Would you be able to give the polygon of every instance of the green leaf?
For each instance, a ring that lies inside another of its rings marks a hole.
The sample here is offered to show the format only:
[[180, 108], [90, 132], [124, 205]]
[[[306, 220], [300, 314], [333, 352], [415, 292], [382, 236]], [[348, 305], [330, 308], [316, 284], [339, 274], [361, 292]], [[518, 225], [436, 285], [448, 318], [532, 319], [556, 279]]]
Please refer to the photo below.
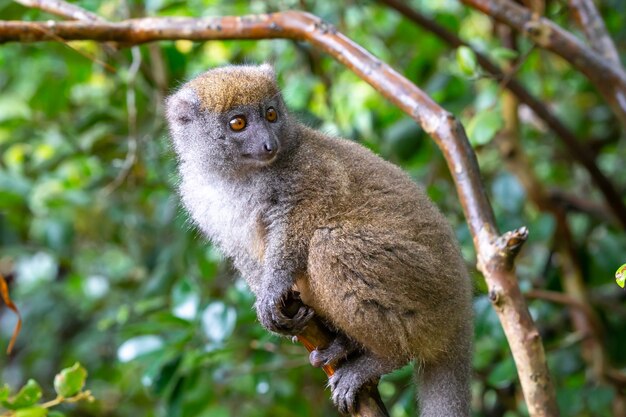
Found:
[[42, 395], [41, 389], [38, 383], [34, 379], [29, 379], [26, 383], [15, 396], [2, 402], [3, 405], [7, 408], [13, 410], [21, 409], [29, 407], [37, 403], [40, 399]]
[[516, 368], [512, 358], [508, 358], [498, 363], [491, 372], [488, 377], [488, 382], [492, 385], [498, 387], [505, 386], [516, 379]]
[[490, 51], [490, 54], [494, 59], [504, 61], [512, 60], [518, 57], [519, 55], [517, 51], [508, 48], [502, 47], [497, 47]]
[[72, 367], [63, 369], [60, 373], [55, 376], [54, 383], [55, 390], [57, 394], [63, 397], [70, 397], [75, 395], [81, 391], [85, 383], [87, 372], [77, 361]]
[[35, 406], [37, 407], [32, 407], [20, 409], [15, 412], [15, 417], [42, 417], [48, 415], [48, 409], [44, 408], [45, 407]]
[[501, 116], [498, 112], [492, 111], [483, 111], [474, 116], [467, 126], [467, 133], [471, 144], [475, 146], [484, 145], [488, 143], [503, 126], [503, 121]]
[[65, 417], [65, 414], [58, 411], [51, 411], [48, 413], [48, 417]]
[[161, 337], [146, 334], [132, 338], [126, 341], [119, 347], [117, 352], [118, 358], [121, 362], [128, 362], [140, 356], [146, 355], [162, 349], [164, 343]]
[[624, 264], [616, 271], [615, 276], [615, 278], [618, 285], [622, 288], [624, 288], [626, 283], [626, 264]]
[[462, 73], [466, 75], [471, 77], [476, 75], [478, 67], [477, 62], [476, 55], [472, 49], [466, 46], [462, 46], [457, 48], [456, 57], [457, 63]]
[[402, 161], [407, 161], [416, 154], [424, 142], [423, 137], [423, 132], [419, 126], [411, 118], [402, 118], [385, 130], [384, 137], [385, 141], [383, 151], [386, 155], [399, 157]]
[[220, 301], [214, 301], [208, 305], [202, 314], [202, 327], [207, 338], [212, 342], [218, 344], [224, 341], [233, 331], [235, 326], [237, 314], [234, 308]]
[[3, 402], [7, 400], [10, 393], [10, 389], [8, 385], [5, 384], [4, 386], [0, 388], [0, 402]]

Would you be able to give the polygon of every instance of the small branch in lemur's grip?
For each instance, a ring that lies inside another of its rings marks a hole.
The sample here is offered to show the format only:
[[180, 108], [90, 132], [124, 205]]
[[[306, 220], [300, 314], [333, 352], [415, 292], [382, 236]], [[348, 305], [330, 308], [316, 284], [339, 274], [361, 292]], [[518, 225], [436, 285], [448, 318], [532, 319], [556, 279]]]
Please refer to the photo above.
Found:
[[[334, 337], [332, 333], [317, 316], [314, 316], [302, 333], [296, 336], [297, 341], [304, 345], [308, 352], [311, 352], [316, 349], [321, 348], [323, 349], [329, 345]], [[285, 301], [284, 305], [286, 313], [291, 317], [295, 316], [300, 308], [303, 304], [298, 295], [294, 292]], [[334, 367], [327, 365], [322, 367], [328, 378], [334, 374]]]
[[[513, 267], [514, 252], [498, 250], [497, 242], [500, 237], [492, 209], [481, 181], [476, 156], [459, 121], [435, 102], [424, 92], [388, 65], [336, 30], [333, 26], [310, 14], [296, 11], [288, 11], [273, 14], [200, 18], [154, 18], [132, 19], [114, 23], [104, 22], [46, 22], [0, 21], [0, 43], [14, 41], [27, 42], [69, 40], [89, 40], [117, 42], [125, 46], [161, 40], [209, 40], [282, 38], [308, 42], [314, 47], [329, 54], [371, 85], [391, 102], [414, 119], [433, 139], [442, 151], [454, 180], [478, 256], [479, 267], [485, 277], [489, 291], [495, 294], [498, 301], [494, 306], [509, 342], [530, 416], [558, 416], [558, 411], [554, 388], [547, 366], [543, 345], [520, 290]], [[385, 416], [379, 413], [366, 416]]]
[[[372, 383], [364, 386], [359, 393], [357, 400], [356, 412], [351, 415], [351, 417], [390, 417], [380, 397], [376, 383]], [[314, 316], [302, 333], [296, 336], [297, 340], [304, 345], [308, 352], [329, 346], [335, 336], [329, 328], [316, 316]], [[285, 301], [285, 309], [289, 316], [294, 316], [303, 304], [299, 297], [295, 293]], [[330, 365], [321, 367], [329, 378], [334, 374], [334, 367]]]

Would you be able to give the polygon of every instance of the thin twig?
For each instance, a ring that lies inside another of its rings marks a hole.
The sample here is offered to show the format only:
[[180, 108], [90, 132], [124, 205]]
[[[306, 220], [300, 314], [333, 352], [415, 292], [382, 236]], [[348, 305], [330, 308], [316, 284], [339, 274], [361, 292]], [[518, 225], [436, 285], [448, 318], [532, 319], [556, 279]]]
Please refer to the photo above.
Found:
[[109, 195], [122, 184], [130, 172], [137, 159], [138, 136], [137, 125], [137, 116], [135, 82], [137, 74], [141, 65], [142, 59], [141, 52], [138, 46], [131, 47], [132, 61], [128, 73], [128, 77], [126, 97], [128, 121], [128, 150], [124, 161], [115, 179], [110, 183], [104, 187], [103, 192], [104, 196]]
[[536, 46], [532, 45], [524, 54], [517, 59], [514, 65], [510, 67], [510, 69], [504, 72], [504, 76], [499, 83], [499, 87], [500, 91], [508, 88], [508, 85], [511, 81], [517, 74], [522, 66], [527, 60], [531, 53], [535, 50]]

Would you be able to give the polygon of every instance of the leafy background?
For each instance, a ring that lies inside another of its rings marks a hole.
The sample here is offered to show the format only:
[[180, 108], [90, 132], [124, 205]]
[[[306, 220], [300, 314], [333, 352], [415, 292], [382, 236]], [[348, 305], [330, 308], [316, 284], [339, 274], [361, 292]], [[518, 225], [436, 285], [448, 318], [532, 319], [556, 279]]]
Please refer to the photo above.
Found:
[[[250, 292], [217, 251], [190, 226], [176, 196], [175, 166], [163, 120], [163, 96], [186, 80], [208, 68], [229, 63], [272, 61], [289, 105], [301, 120], [322, 130], [357, 140], [399, 165], [426, 188], [454, 226], [475, 283], [475, 339], [473, 407], [477, 416], [525, 416], [526, 412], [507, 342], [488, 300], [483, 279], [475, 268], [475, 253], [447, 167], [439, 151], [415, 123], [342, 66], [303, 43], [277, 40], [191, 43], [187, 41], [165, 42], [117, 51], [89, 42], [0, 45], [0, 268], [23, 315], [24, 325], [13, 356], [0, 355], [0, 379], [16, 389], [32, 376], [43, 384], [45, 396], [53, 396], [51, 381], [57, 371], [79, 360], [89, 372], [88, 386], [98, 401], [63, 407], [67, 416], [335, 416], [322, 372], [309, 366], [303, 347], [267, 334], [255, 320]], [[499, 83], [488, 77], [467, 75], [454, 50], [384, 6], [370, 1], [262, 1], [84, 0], [76, 3], [111, 20], [143, 16], [209, 16], [303, 9], [322, 17], [408, 77], [464, 122], [477, 153], [486, 187], [502, 230], [527, 225], [532, 234], [517, 263], [522, 290], [537, 288], [562, 291], [561, 274], [555, 259], [555, 219], [533, 205], [515, 176], [508, 172], [493, 141], [503, 124]], [[563, 61], [522, 41], [520, 48], [527, 55], [517, 77], [583, 139], [597, 142], [597, 163], [624, 195], [626, 146], [617, 121], [587, 81]], [[626, 235], [610, 221], [580, 213], [568, 215], [590, 299], [604, 326], [603, 340], [614, 367], [626, 367], [625, 293], [614, 284], [614, 271], [626, 261]], [[529, 306], [543, 336], [563, 416], [610, 416], [617, 397], [613, 387], [594, 378], [581, 354], [581, 336], [572, 329], [570, 313], [563, 305], [535, 299]], [[586, 175], [542, 124], [522, 107], [521, 143], [542, 183], [599, 204], [603, 201]], [[500, 62], [506, 56], [488, 18], [453, 1], [415, 0], [410, 3]], [[409, 367], [385, 377], [379, 388], [393, 417], [416, 415]], [[626, 3], [608, 0], [601, 10], [620, 51], [626, 47]], [[0, 0], [2, 19], [41, 20], [51, 16], [5, 0]], [[7, 346], [16, 317], [4, 307], [0, 311], [0, 346]], [[547, 14], [562, 25], [570, 24], [565, 2], [550, 2]]]

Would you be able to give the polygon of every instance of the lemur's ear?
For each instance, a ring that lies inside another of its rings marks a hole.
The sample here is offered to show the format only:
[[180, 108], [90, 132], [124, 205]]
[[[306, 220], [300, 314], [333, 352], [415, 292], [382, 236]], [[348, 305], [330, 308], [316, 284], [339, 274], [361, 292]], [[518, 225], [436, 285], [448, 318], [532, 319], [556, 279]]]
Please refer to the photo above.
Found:
[[267, 73], [269, 75], [273, 78], [276, 78], [276, 76], [274, 68], [270, 63], [266, 62], [260, 65], [260, 70]]

